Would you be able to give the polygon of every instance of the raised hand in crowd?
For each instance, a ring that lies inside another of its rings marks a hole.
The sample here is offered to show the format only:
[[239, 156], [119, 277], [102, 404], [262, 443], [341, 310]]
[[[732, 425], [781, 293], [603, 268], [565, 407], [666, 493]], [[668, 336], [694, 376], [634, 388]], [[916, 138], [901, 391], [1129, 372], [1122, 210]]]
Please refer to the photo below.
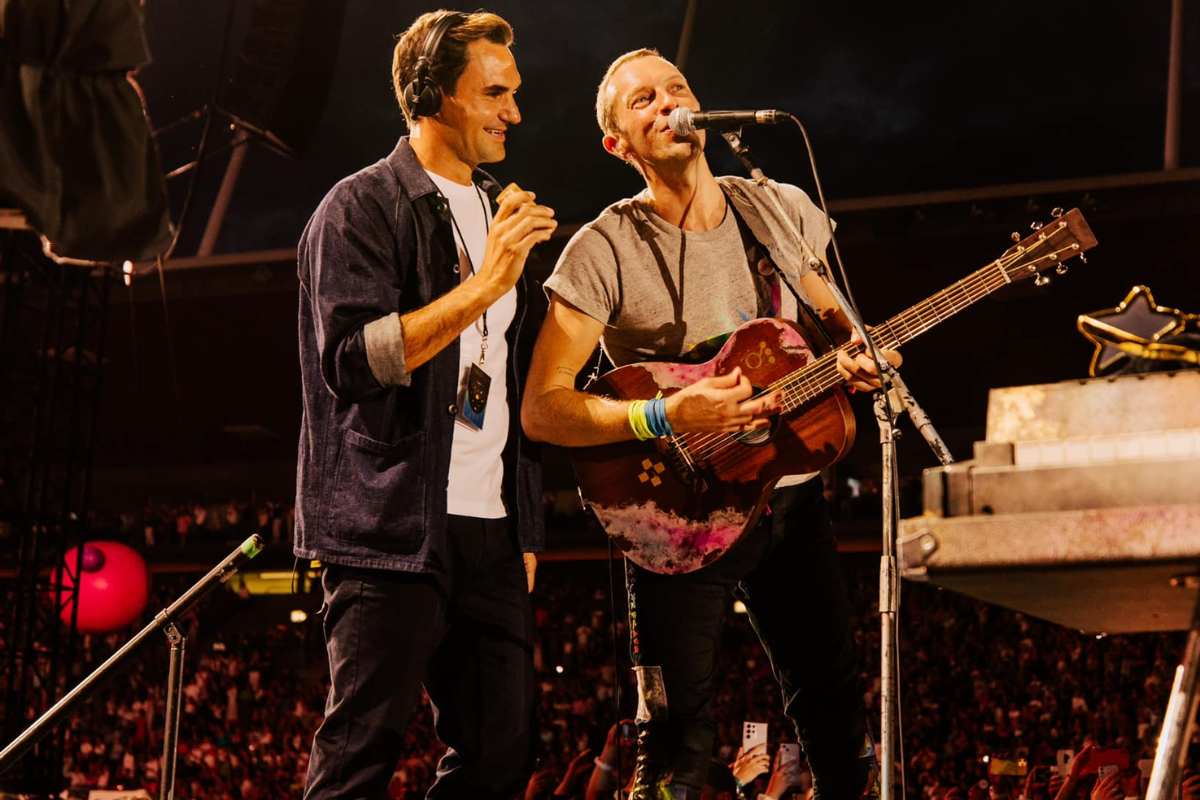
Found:
[[1047, 783], [1044, 778], [1049, 770], [1045, 767], [1033, 766], [1029, 768], [1022, 797], [1028, 800], [1044, 800], [1046, 797]]
[[1054, 800], [1066, 800], [1073, 795], [1078, 785], [1091, 754], [1096, 747], [1089, 743], [1081, 749], [1072, 759], [1068, 767], [1068, 771], [1058, 791], [1054, 796]]
[[1181, 800], [1200, 800], [1200, 773], [1190, 771], [1185, 771], [1182, 786]]
[[1029, 800], [1033, 797], [1037, 783], [1036, 778], [1039, 768], [1035, 766], [1031, 766], [1028, 770], [1024, 787], [1021, 797]]
[[1056, 798], [1064, 783], [1064, 777], [1059, 773], [1057, 769], [1052, 769], [1048, 782], [1047, 789], [1050, 798]]
[[554, 793], [554, 797], [568, 798], [577, 796], [580, 782], [583, 776], [593, 769], [592, 754], [591, 748], [582, 750], [570, 763], [562, 779]]
[[770, 758], [766, 750], [766, 743], [754, 746], [747, 754], [740, 746], [731, 766], [730, 770], [737, 781], [744, 786], [748, 784], [759, 776], [767, 773], [771, 768]]
[[1121, 777], [1119, 771], [1114, 771], [1097, 780], [1091, 791], [1091, 800], [1123, 800], [1125, 795]]
[[986, 780], [981, 780], [972, 784], [969, 788], [967, 794], [968, 800], [990, 800], [989, 782]]
[[776, 753], [770, 778], [765, 792], [759, 795], [759, 800], [780, 800], [791, 787], [800, 785], [800, 766], [797, 760], [784, 758], [784, 751], [781, 747]]
[[532, 774], [524, 795], [524, 800], [545, 800], [550, 797], [551, 787], [555, 786], [555, 776], [553, 770], [547, 766], [539, 769]]
[[[616, 786], [618, 768], [620, 764], [622, 743], [619, 735], [620, 725], [632, 724], [632, 720], [625, 719], [609, 728], [602, 754], [594, 760], [594, 767], [585, 794], [585, 800], [607, 800], [612, 797]], [[622, 777], [628, 780], [632, 775], [633, 770], [621, 769]]]

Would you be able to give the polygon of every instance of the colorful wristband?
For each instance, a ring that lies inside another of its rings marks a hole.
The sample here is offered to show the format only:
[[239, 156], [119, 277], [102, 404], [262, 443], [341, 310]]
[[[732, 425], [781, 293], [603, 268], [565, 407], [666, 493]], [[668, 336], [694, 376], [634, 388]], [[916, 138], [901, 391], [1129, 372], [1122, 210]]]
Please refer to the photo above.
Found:
[[674, 432], [669, 423], [666, 416], [665, 405], [665, 400], [660, 396], [648, 402], [647, 409], [647, 419], [651, 430], [656, 436], [663, 437], [674, 436]]
[[628, 416], [631, 428], [634, 433], [636, 438], [640, 440], [647, 440], [655, 437], [649, 426], [647, 419], [646, 410], [647, 401], [643, 400], [636, 400], [631, 402], [628, 408]]

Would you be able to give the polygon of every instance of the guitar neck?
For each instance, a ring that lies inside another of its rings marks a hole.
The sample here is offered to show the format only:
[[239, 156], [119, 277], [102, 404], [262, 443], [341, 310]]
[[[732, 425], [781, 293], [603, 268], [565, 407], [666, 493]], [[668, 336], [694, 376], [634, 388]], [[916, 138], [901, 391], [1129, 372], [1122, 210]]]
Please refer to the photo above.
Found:
[[[871, 336], [879, 349], [896, 349], [943, 321], [1011, 282], [1007, 272], [999, 262], [993, 262], [934, 295], [904, 311], [872, 330]], [[838, 351], [846, 351], [852, 358], [866, 349], [863, 344], [848, 344], [837, 348], [787, 376], [770, 388], [785, 391], [784, 410], [791, 410], [840, 384], [842, 379], [835, 366]]]
[[895, 349], [1011, 282], [1004, 270], [998, 262], [993, 262], [927, 299], [900, 313], [872, 331], [876, 346], [888, 349]]

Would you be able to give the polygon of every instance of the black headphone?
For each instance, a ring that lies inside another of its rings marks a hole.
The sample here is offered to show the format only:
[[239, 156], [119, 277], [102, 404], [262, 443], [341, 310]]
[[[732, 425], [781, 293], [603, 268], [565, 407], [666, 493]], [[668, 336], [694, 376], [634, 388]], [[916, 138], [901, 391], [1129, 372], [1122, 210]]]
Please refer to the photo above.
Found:
[[430, 74], [432, 63], [442, 38], [455, 25], [466, 21], [467, 15], [460, 12], [449, 12], [439, 19], [428, 34], [416, 63], [414, 79], [404, 89], [404, 100], [413, 120], [434, 115], [439, 112], [442, 102], [442, 94], [440, 88]]

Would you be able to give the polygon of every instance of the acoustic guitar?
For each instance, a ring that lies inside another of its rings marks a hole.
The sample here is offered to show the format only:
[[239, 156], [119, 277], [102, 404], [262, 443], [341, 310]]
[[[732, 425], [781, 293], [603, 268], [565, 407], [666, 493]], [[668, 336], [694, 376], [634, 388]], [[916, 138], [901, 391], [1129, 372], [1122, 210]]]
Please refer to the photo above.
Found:
[[[777, 482], [784, 476], [816, 472], [845, 456], [854, 440], [854, 421], [835, 362], [838, 349], [854, 356], [866, 349], [863, 344], [848, 344], [818, 355], [793, 322], [767, 318], [749, 321], [732, 333], [716, 356], [703, 364], [652, 362], [627, 365], [607, 373], [589, 386], [588, 392], [624, 401], [667, 396], [706, 377], [724, 375], [739, 366], [759, 395], [781, 391], [783, 410], [768, 427], [745, 434], [690, 432], [666, 438], [574, 448], [569, 451], [584, 499], [616, 546], [637, 564], [657, 573], [676, 574], [691, 572], [718, 559], [757, 521]], [[1044, 283], [1046, 269], [1065, 271], [1064, 263], [1093, 247], [1097, 242], [1079, 210], [1074, 208], [1019, 242], [990, 264], [873, 329], [871, 336], [879, 349], [895, 349], [1004, 286], [1028, 278]]]

